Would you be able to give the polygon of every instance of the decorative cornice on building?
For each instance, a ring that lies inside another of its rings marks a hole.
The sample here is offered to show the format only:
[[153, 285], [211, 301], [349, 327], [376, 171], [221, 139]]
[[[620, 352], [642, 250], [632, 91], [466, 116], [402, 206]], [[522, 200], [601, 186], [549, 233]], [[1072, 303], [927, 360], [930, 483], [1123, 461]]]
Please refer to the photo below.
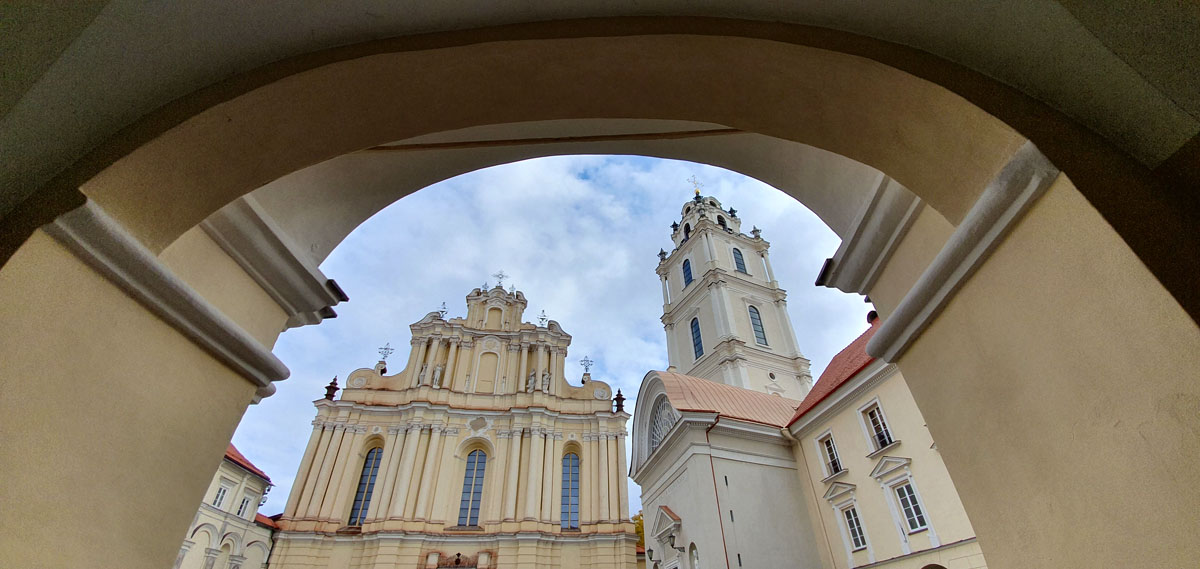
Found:
[[44, 229], [75, 255], [183, 335], [256, 386], [256, 401], [269, 396], [276, 390], [272, 382], [287, 378], [291, 373], [282, 362], [248, 333], [173, 273], [90, 198], [84, 205], [57, 218]]
[[888, 362], [895, 362], [932, 322], [963, 284], [986, 260], [1008, 232], [1057, 178], [1059, 170], [1028, 140], [988, 185], [941, 250], [867, 345], [867, 353]]
[[850, 293], [866, 294], [873, 286], [878, 276], [924, 206], [923, 202], [897, 182], [879, 173], [879, 182], [856, 216], [851, 234], [844, 239], [834, 256], [825, 263], [815, 285], [835, 288]]
[[288, 314], [288, 328], [320, 323], [324, 318], [337, 317], [332, 307], [349, 299], [339, 287], [303, 256], [287, 235], [251, 196], [247, 195], [227, 205], [200, 223], [200, 227]]

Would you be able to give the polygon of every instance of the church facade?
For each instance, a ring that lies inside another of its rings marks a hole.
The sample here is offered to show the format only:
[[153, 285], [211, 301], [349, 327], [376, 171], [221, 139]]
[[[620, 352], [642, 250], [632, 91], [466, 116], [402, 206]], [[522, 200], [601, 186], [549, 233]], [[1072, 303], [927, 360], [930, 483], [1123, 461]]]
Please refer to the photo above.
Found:
[[629, 517], [624, 444], [628, 415], [608, 384], [584, 374], [581, 383], [568, 382], [563, 367], [571, 338], [553, 319], [537, 325], [521, 321], [527, 302], [522, 292], [484, 286], [467, 295], [467, 316], [447, 319], [444, 311], [432, 312], [411, 326], [413, 341], [405, 368], [389, 376], [385, 357], [373, 367], [352, 371], [339, 398], [332, 383], [326, 398], [316, 401], [317, 418], [282, 517], [270, 568], [311, 567], [351, 568], [400, 567], [528, 568], [539, 567], [633, 568], [637, 537]]
[[715, 567], [782, 567], [847, 569], [862, 566], [914, 569], [975, 568], [986, 566], [971, 525], [922, 418], [897, 368], [866, 355], [865, 346], [879, 324], [872, 311], [870, 329], [836, 356], [814, 385], [786, 311], [786, 294], [772, 276], [766, 242], [757, 228], [743, 235], [735, 210], [698, 194], [683, 207], [681, 220], [672, 226], [673, 252], [660, 251], [659, 275], [662, 282], [670, 368], [649, 372], [642, 381], [634, 417], [631, 477], [642, 487], [647, 566], [659, 569]]

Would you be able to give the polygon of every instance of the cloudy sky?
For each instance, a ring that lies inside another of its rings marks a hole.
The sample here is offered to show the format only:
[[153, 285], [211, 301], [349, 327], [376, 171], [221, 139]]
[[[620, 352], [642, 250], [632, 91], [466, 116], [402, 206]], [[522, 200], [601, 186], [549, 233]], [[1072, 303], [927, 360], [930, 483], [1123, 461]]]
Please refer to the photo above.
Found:
[[[542, 310], [573, 336], [566, 367], [570, 380], [583, 374], [578, 362], [585, 355], [596, 361], [592, 376], [623, 390], [633, 403], [645, 372], [667, 367], [661, 292], [655, 269], [659, 248], [671, 250], [670, 226], [693, 193], [687, 179], [694, 175], [703, 183], [703, 192], [738, 210], [745, 231], [756, 225], [770, 243], [775, 277], [789, 293], [789, 309], [801, 350], [810, 360], [816, 377], [834, 354], [865, 330], [868, 307], [859, 296], [812, 285], [823, 261], [835, 251], [840, 241], [812, 212], [778, 190], [740, 174], [696, 163], [627, 156], [565, 156], [525, 161], [472, 172], [434, 185], [390, 205], [354, 231], [320, 267], [340, 284], [352, 300], [337, 306], [338, 318], [283, 333], [273, 350], [293, 372], [274, 395], [248, 410], [233, 439], [239, 450], [270, 475], [275, 485], [261, 511], [268, 516], [282, 511], [316, 415], [312, 403], [334, 375], [344, 378], [357, 368], [374, 366], [378, 348], [389, 342], [399, 351], [389, 360], [400, 366], [408, 359], [409, 325], [446, 302], [451, 317], [465, 315], [465, 296], [471, 289], [496, 280], [491, 275], [502, 269], [530, 301], [524, 319], [533, 322]], [[631, 513], [640, 510], [640, 489], [630, 481]]]

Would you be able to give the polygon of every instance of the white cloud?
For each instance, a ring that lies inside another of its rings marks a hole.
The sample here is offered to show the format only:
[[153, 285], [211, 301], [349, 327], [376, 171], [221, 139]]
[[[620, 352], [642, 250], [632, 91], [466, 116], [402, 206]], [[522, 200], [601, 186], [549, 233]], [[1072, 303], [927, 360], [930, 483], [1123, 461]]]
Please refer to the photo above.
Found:
[[[377, 348], [389, 341], [397, 350], [392, 367], [402, 367], [408, 356], [409, 326], [445, 301], [452, 316], [465, 313], [465, 295], [502, 268], [530, 301], [524, 319], [534, 322], [542, 309], [574, 337], [567, 361], [568, 377], [577, 378], [582, 372], [577, 360], [588, 354], [597, 363], [591, 373], [627, 394], [630, 410], [645, 372], [666, 367], [665, 339], [660, 321], [662, 301], [656, 270], [658, 249], [671, 249], [670, 227], [692, 190], [685, 180], [693, 174], [704, 183], [704, 192], [737, 209], [747, 231], [755, 224], [772, 244], [771, 258], [776, 278], [789, 292], [789, 309], [802, 352], [812, 360], [814, 373], [820, 373], [832, 356], [865, 329], [867, 307], [859, 297], [812, 285], [824, 259], [836, 250], [839, 240], [817, 217], [787, 195], [748, 177], [707, 165], [630, 156], [567, 156], [526, 161], [477, 171], [439, 183], [407, 197], [378, 213], [347, 237], [321, 267], [348, 292], [352, 300], [337, 307], [339, 318], [283, 333], [274, 350], [293, 372], [274, 396], [249, 409], [234, 437], [239, 449], [271, 476], [276, 485], [262, 511], [271, 514], [282, 511], [316, 414], [311, 402], [320, 397], [331, 377], [375, 364]], [[630, 483], [631, 512], [640, 507], [639, 490]]]

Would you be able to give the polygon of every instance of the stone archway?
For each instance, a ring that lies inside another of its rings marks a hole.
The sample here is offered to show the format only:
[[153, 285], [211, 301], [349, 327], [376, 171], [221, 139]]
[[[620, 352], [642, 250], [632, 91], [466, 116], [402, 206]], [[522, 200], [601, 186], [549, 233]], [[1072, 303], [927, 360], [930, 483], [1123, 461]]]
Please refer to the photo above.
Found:
[[[1189, 518], [1196, 474], [1158, 456], [1194, 455], [1196, 417], [1185, 412], [1197, 393], [1183, 378], [1196, 366], [1196, 325], [1085, 198], [1074, 186], [1075, 175], [1107, 188], [1092, 157], [1052, 159], [1067, 172], [1060, 176], [1015, 129], [953, 92], [873, 59], [775, 38], [669, 33], [588, 35], [593, 23], [582, 23], [559, 37], [535, 26], [518, 32], [539, 36], [401, 39], [345, 48], [262, 70], [212, 100], [207, 94], [165, 110], [60, 178], [31, 220], [64, 213], [86, 197], [110, 217], [88, 217], [88, 229], [126, 237], [128, 247], [105, 250], [111, 240], [89, 240], [71, 213], [59, 217], [56, 241], [39, 229], [23, 242], [0, 271], [0, 289], [24, 304], [5, 308], [0, 318], [19, 341], [0, 350], [11, 374], [6, 420], [22, 425], [4, 459], [28, 465], [10, 481], [15, 492], [49, 483], [68, 489], [56, 497], [88, 518], [108, 522], [77, 527], [35, 522], [62, 508], [17, 495], [2, 528], [20, 522], [85, 536], [98, 530], [128, 533], [151, 511], [165, 521], [143, 538], [155, 548], [116, 543], [108, 554], [149, 567], [166, 563], [178, 544], [171, 521], [184, 523], [204, 482], [206, 457], [217, 456], [251, 397], [283, 372], [261, 350], [272, 343], [287, 314], [230, 257], [202, 241], [168, 259], [172, 245], [218, 209], [273, 180], [352, 151], [466, 128], [554, 121], [626, 119], [692, 121], [812, 146], [870, 165], [912, 190], [936, 215], [889, 247], [868, 294], [899, 322], [880, 352], [900, 362], [955, 477], [985, 547], [996, 547], [996, 566], [1014, 565], [1019, 556], [1068, 550], [1079, 565], [1097, 558], [1171, 561], [1192, 556], [1185, 548], [1145, 550], [1137, 531], [1115, 534], [1094, 510]], [[90, 491], [89, 479], [158, 468], [163, 475], [134, 491]], [[73, 560], [86, 552], [47, 546], [54, 537], [33, 534], [13, 556], [30, 563], [47, 550]], [[76, 450], [77, 469], [40, 461], [32, 449], [55, 446]], [[1149, 361], [1156, 372], [1131, 396], [1125, 382]], [[123, 254], [157, 277], [120, 271]], [[1151, 498], [1132, 489], [1148, 480], [1163, 481]], [[152, 312], [141, 295], [177, 298]], [[202, 318], [187, 314], [189, 299], [205, 300]], [[1019, 504], [1029, 515], [1015, 520], [1000, 506]], [[1070, 135], [1069, 148], [1107, 148]], [[1123, 416], [1109, 427], [1094, 428], [1108, 412]], [[1025, 422], [1007, 423], [1016, 408]], [[1195, 524], [1176, 525], [1183, 538]], [[994, 187], [1010, 201], [996, 204]]]

